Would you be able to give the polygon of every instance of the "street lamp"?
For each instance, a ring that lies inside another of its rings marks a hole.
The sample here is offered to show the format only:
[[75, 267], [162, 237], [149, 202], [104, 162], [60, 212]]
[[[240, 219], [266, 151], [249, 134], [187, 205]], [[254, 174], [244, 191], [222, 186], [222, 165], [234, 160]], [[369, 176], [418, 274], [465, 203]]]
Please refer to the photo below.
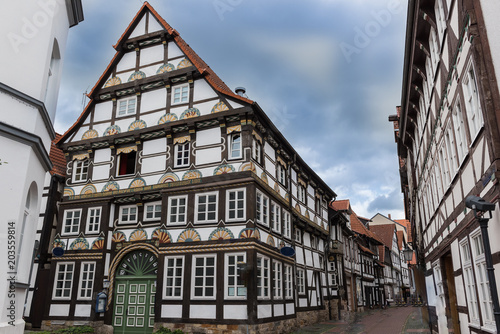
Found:
[[[481, 229], [483, 243], [484, 247], [486, 264], [490, 290], [493, 306], [493, 311], [495, 318], [497, 333], [500, 333], [500, 309], [497, 289], [492, 260], [492, 257], [488, 232], [488, 221], [492, 216], [491, 211], [495, 211], [495, 204], [486, 201], [480, 197], [471, 195], [464, 200], [467, 207], [473, 210], [474, 216], [478, 221]], [[489, 214], [489, 218], [484, 218], [483, 216], [487, 211]]]
[[403, 252], [404, 258], [407, 263], [411, 261], [412, 261], [413, 257], [413, 250], [408, 247], [403, 250]]

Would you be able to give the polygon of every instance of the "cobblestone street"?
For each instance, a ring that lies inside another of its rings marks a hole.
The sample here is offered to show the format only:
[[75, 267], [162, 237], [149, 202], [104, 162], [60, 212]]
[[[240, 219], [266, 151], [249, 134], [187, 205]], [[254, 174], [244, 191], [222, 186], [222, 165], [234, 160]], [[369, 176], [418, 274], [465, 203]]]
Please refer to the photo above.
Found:
[[378, 309], [374, 310], [370, 310], [357, 314], [354, 322], [350, 323], [343, 321], [329, 321], [320, 323], [310, 326], [304, 328], [294, 333], [298, 334], [324, 334], [335, 333], [364, 334], [407, 334], [430, 333], [429, 329], [427, 324], [422, 321], [421, 308], [417, 307], [392, 307], [384, 310]]

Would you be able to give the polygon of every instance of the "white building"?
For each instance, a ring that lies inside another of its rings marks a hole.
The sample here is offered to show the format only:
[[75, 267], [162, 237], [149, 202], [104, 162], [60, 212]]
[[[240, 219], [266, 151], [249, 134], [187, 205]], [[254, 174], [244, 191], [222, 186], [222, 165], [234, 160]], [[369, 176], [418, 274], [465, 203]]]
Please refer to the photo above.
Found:
[[0, 333], [22, 333], [24, 329], [23, 315], [27, 289], [29, 283], [36, 228], [39, 221], [38, 214], [42, 201], [42, 192], [46, 173], [52, 166], [48, 154], [51, 140], [55, 138], [53, 126], [63, 57], [69, 28], [77, 24], [83, 20], [81, 0], [26, 1], [5, 1], [0, 4], [1, 19], [0, 24], [2, 50], [0, 58], [0, 104], [2, 108], [0, 115], [0, 190], [0, 209], [2, 216], [0, 223], [0, 253], [5, 255], [0, 258], [0, 310]]

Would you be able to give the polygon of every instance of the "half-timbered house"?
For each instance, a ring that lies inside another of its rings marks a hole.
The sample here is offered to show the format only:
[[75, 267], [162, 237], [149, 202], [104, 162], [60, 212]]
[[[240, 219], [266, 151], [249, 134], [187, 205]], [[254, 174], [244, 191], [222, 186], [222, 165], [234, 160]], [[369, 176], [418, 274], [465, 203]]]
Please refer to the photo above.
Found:
[[[83, 324], [112, 326], [116, 333], [147, 333], [160, 326], [183, 329], [188, 332], [245, 332], [249, 329], [259, 332], [280, 333], [327, 317], [324, 299], [328, 293], [324, 257], [329, 233], [327, 204], [336, 195], [306, 164], [272, 123], [257, 103], [247, 98], [243, 88], [233, 92], [146, 1], [115, 45], [116, 54], [89, 94], [90, 102], [73, 126], [56, 143], [65, 153], [67, 173], [63, 197], [60, 201], [56, 234], [51, 243], [52, 248], [49, 301], [44, 309], [44, 326]], [[98, 305], [104, 295], [105, 309], [100, 313]]]
[[418, 250], [419, 286], [427, 285], [427, 295], [422, 294], [428, 303], [429, 318], [434, 332], [489, 333], [498, 332], [500, 327], [499, 299], [493, 271], [498, 279], [500, 246], [499, 242], [485, 242], [487, 232], [493, 241], [500, 234], [498, 208], [494, 209], [488, 228], [482, 231], [473, 211], [467, 208], [465, 199], [472, 194], [496, 205], [500, 195], [498, 181], [499, 175], [500, 140], [499, 121], [500, 96], [498, 84], [500, 51], [498, 41], [499, 22], [497, 14], [500, 10], [499, 2], [482, 0], [467, 1], [439, 0], [409, 1], [401, 105], [389, 120], [394, 122], [398, 151], [402, 190], [405, 198], [406, 218], [412, 222], [413, 242]]

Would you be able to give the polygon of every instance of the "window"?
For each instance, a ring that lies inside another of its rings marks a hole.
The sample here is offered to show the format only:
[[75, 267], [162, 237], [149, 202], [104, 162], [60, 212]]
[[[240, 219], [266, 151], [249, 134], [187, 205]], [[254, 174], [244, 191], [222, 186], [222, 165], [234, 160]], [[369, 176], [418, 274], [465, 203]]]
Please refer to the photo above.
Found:
[[66, 210], [64, 214], [64, 221], [62, 229], [62, 234], [66, 235], [69, 234], [78, 234], [79, 230], [81, 215], [81, 209], [76, 209], [72, 210]]
[[274, 232], [281, 233], [281, 210], [280, 206], [273, 202], [271, 202], [271, 210], [270, 214], [271, 228]]
[[442, 0], [436, 0], [435, 3], [435, 12], [438, 30], [438, 32], [441, 42], [446, 26], [446, 20], [443, 5]]
[[289, 212], [285, 211], [283, 213], [283, 220], [284, 236], [289, 239], [291, 239], [291, 217]]
[[79, 182], [86, 181], [88, 177], [88, 170], [89, 162], [88, 158], [83, 160], [75, 160], [73, 163], [73, 182]]
[[165, 276], [164, 280], [165, 288], [165, 292], [164, 297], [168, 298], [177, 299], [182, 299], [183, 285], [183, 271], [184, 257], [180, 256], [181, 257], [165, 257]]
[[97, 208], [89, 208], [87, 214], [87, 228], [86, 232], [89, 233], [95, 233], [99, 232], [100, 227], [101, 213], [101, 208], [99, 207]]
[[118, 116], [123, 116], [133, 114], [137, 113], [136, 112], [136, 99], [137, 98], [133, 97], [132, 98], [124, 99], [118, 101]]
[[457, 146], [459, 163], [461, 163], [468, 152], [467, 151], [467, 141], [466, 137], [464, 121], [462, 112], [461, 107], [459, 102], [457, 102], [453, 111], [452, 116], [453, 114], [454, 132], [455, 130], [456, 144]]
[[297, 290], [298, 294], [305, 294], [305, 274], [303, 269], [297, 269]]
[[295, 231], [295, 240], [297, 243], [301, 243], [302, 241], [302, 235], [300, 229], [296, 228]]
[[479, 98], [478, 90], [474, 70], [471, 63], [467, 72], [463, 80], [464, 89], [464, 97], [466, 106], [466, 110], [471, 140], [473, 140], [479, 131], [483, 124], [483, 121]]
[[177, 167], [184, 167], [189, 166], [190, 154], [190, 145], [189, 141], [184, 143], [175, 145], [175, 161], [174, 166]]
[[95, 276], [95, 262], [82, 262], [81, 265], [80, 280], [78, 296], [78, 299], [87, 300], [91, 300], [92, 298], [94, 278]]
[[280, 262], [273, 261], [273, 298], [277, 299], [281, 299], [283, 298], [283, 294], [282, 289], [283, 291], [282, 284], [282, 263]]
[[215, 299], [216, 293], [215, 286], [216, 278], [215, 274], [216, 270], [216, 255], [200, 255], [198, 256], [193, 256], [193, 265], [194, 281], [193, 290], [192, 294], [194, 298], [202, 298]]
[[237, 159], [242, 157], [242, 151], [241, 134], [239, 133], [235, 133], [231, 135], [230, 134], [229, 143], [229, 159]]
[[454, 175], [458, 167], [456, 161], [457, 161], [456, 156], [455, 145], [452, 131], [451, 130], [451, 126], [448, 126], [448, 127], [445, 134], [445, 142], [446, 152], [448, 159], [448, 170], [450, 174], [450, 180]]
[[225, 274], [226, 280], [226, 291], [225, 298], [245, 298], [247, 294], [247, 288], [246, 288], [243, 276], [243, 271], [246, 265], [246, 253], [240, 253], [236, 254], [226, 254], [226, 270]]
[[261, 156], [262, 154], [262, 145], [258, 140], [254, 138], [253, 141], [252, 157], [257, 163], [261, 164], [262, 162]]
[[436, 69], [439, 61], [439, 47], [437, 38], [436, 33], [434, 29], [431, 29], [430, 37], [429, 42], [429, 49], [430, 49], [432, 65], [433, 69]]
[[472, 324], [473, 323], [479, 323], [479, 318], [477, 298], [476, 291], [474, 275], [472, 269], [470, 249], [468, 240], [466, 239], [460, 246], [462, 261], [463, 271], [465, 286], [466, 298], [468, 306], [468, 309]]
[[57, 266], [55, 277], [53, 295], [53, 299], [70, 299], [71, 295], [73, 279], [74, 263], [58, 263]]
[[478, 231], [475, 235], [471, 235], [471, 240], [474, 258], [473, 256], [474, 263], [479, 301], [479, 303], [481, 312], [485, 325], [490, 325], [494, 326], [493, 309], [488, 277], [487, 273], [485, 255], [484, 250], [484, 246], [481, 233]]
[[127, 153], [123, 152], [118, 155], [117, 170], [117, 176], [128, 175], [130, 175], [135, 174], [136, 156], [137, 152], [135, 150], [131, 150], [131, 151]]
[[301, 184], [299, 184], [297, 188], [297, 199], [301, 202], [305, 204], [306, 204], [306, 191], [305, 187]]
[[186, 224], [187, 203], [188, 199], [187, 196], [178, 196], [176, 197], [169, 197], [168, 211], [168, 215], [167, 220], [169, 225], [175, 225]]
[[284, 273], [284, 278], [285, 298], [289, 299], [292, 298], [292, 289], [293, 285], [292, 276], [292, 267], [289, 265], [285, 265], [284, 268], [285, 268]]
[[245, 212], [246, 209], [245, 204], [245, 189], [238, 189], [234, 190], [229, 190], [226, 192], [227, 212], [226, 220], [229, 221], [245, 220], [246, 217]]
[[212, 223], [217, 221], [217, 211], [218, 193], [214, 191], [213, 193], [197, 194], [196, 199], [196, 211], [195, 215], [197, 223]]
[[277, 168], [277, 178], [279, 183], [286, 187], [286, 182], [287, 178], [286, 173], [286, 167], [285, 167], [280, 163], [278, 163]]
[[268, 197], [264, 196], [261, 192], [257, 191], [256, 202], [256, 218], [257, 222], [267, 226], [269, 226], [269, 201]]
[[146, 221], [157, 220], [161, 219], [161, 213], [162, 209], [161, 206], [161, 202], [157, 202], [153, 203], [149, 203], [145, 205], [144, 212], [144, 220]]
[[259, 255], [257, 257], [257, 296], [260, 298], [270, 298], [270, 259]]
[[120, 211], [119, 218], [120, 223], [128, 224], [131, 223], [136, 223], [137, 221], [137, 207], [136, 205], [133, 205], [129, 206], [124, 206], [120, 207]]
[[189, 93], [189, 86], [190, 85], [186, 84], [184, 85], [176, 86], [172, 88], [172, 104], [188, 103]]
[[311, 235], [310, 244], [311, 244], [311, 248], [313, 249], [317, 249], [317, 240], [315, 236], [313, 235]]
[[445, 302], [444, 287], [444, 283], [442, 277], [441, 269], [439, 263], [435, 265], [434, 266], [434, 276], [436, 284], [438, 298], [441, 302], [441, 305], [444, 309], [446, 306]]

